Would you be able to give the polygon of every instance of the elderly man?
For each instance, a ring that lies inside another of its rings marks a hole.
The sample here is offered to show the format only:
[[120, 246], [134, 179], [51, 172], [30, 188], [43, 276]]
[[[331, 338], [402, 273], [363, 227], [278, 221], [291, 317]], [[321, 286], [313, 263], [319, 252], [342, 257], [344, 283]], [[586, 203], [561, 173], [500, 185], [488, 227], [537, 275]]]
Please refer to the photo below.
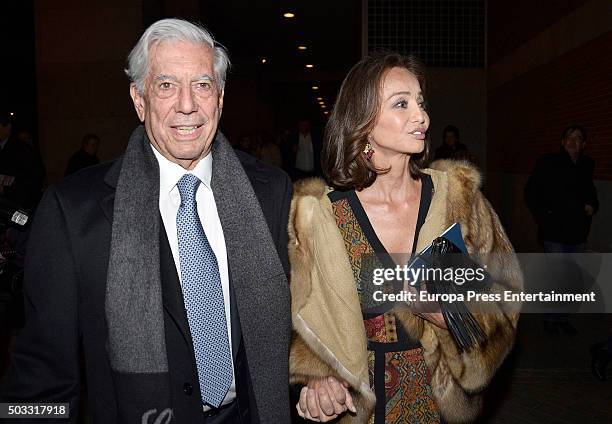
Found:
[[137, 115], [144, 124], [133, 132], [124, 155], [114, 163], [89, 168], [47, 190], [33, 226], [26, 268], [26, 325], [17, 342], [3, 402], [70, 402], [70, 418], [75, 421], [79, 394], [79, 346], [85, 359], [89, 414], [96, 423], [289, 423], [288, 354], [290, 331], [289, 295], [286, 277], [286, 233], [291, 186], [287, 175], [244, 154], [234, 152], [217, 127], [222, 109], [228, 56], [205, 29], [181, 20], [167, 19], [150, 25], [130, 54], [127, 73], [131, 80], [130, 91]]

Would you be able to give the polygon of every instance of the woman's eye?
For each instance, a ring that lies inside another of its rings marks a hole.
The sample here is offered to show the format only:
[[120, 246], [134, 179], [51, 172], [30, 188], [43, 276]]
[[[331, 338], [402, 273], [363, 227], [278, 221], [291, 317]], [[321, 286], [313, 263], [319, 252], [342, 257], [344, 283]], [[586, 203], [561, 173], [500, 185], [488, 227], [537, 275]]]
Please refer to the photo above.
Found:
[[395, 105], [395, 107], [404, 108], [408, 107], [407, 106], [407, 102], [404, 100], [402, 100], [398, 102]]

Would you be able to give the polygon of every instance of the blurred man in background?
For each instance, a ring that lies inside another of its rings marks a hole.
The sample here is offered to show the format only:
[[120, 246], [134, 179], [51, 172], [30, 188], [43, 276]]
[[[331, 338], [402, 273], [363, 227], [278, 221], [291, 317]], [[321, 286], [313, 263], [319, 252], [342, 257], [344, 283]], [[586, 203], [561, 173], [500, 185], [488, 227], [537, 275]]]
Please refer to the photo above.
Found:
[[73, 154], [70, 158], [65, 172], [65, 176], [69, 175], [79, 170], [90, 166], [97, 165], [100, 161], [97, 154], [100, 143], [100, 138], [94, 134], [85, 134], [82, 139], [81, 148]]
[[[581, 125], [573, 125], [563, 129], [559, 151], [544, 155], [537, 160], [534, 170], [525, 187], [525, 200], [538, 226], [538, 240], [543, 245], [545, 253], [581, 253], [585, 251], [585, 245], [589, 234], [592, 217], [598, 210], [599, 204], [593, 180], [594, 161], [584, 153], [587, 140], [587, 131]], [[570, 334], [576, 333], [576, 329], [569, 324], [567, 314], [556, 314], [546, 316], [544, 323], [546, 331], [554, 333], [560, 328]]]

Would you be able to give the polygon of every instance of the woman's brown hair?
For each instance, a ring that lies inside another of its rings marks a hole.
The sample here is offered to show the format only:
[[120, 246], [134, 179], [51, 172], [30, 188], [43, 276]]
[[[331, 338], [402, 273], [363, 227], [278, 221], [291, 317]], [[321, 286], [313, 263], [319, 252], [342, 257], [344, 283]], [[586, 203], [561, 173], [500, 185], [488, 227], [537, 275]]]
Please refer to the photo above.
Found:
[[[321, 158], [323, 172], [329, 184], [338, 189], [352, 189], [361, 190], [370, 186], [375, 181], [377, 174], [386, 173], [390, 169], [378, 169], [364, 157], [363, 151], [368, 141], [368, 136], [376, 124], [380, 108], [382, 80], [387, 71], [395, 67], [404, 68], [416, 77], [425, 95], [425, 76], [424, 67], [415, 56], [405, 56], [395, 53], [382, 52], [370, 55], [353, 66], [342, 83], [338, 96], [329, 120], [326, 126]], [[421, 169], [426, 161], [430, 142], [427, 138], [423, 152], [411, 155], [409, 162], [409, 170], [412, 178], [417, 179], [421, 176]]]

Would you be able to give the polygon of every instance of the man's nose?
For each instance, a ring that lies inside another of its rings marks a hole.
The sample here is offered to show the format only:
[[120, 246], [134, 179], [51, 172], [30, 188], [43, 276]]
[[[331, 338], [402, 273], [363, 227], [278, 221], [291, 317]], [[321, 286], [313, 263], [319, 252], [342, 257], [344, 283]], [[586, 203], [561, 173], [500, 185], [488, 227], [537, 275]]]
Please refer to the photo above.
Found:
[[194, 94], [191, 85], [187, 87], [181, 87], [179, 91], [177, 102], [176, 111], [185, 114], [189, 114], [193, 112], [197, 111], [197, 103], [195, 100]]

